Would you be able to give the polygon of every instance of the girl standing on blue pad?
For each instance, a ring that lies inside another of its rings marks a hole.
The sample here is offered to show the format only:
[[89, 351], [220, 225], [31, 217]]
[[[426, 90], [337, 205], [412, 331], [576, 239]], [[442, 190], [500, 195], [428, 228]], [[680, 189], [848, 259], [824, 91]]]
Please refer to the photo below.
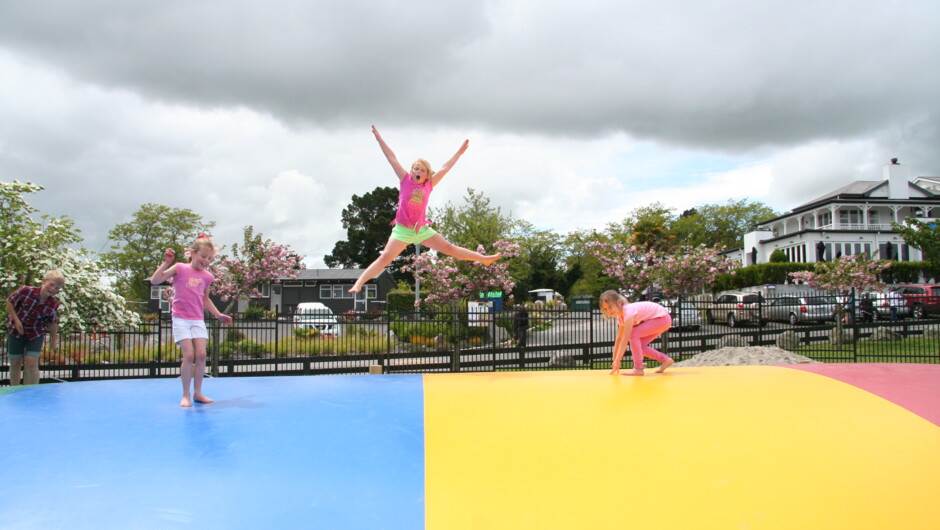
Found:
[[[202, 393], [202, 386], [206, 364], [206, 347], [208, 340], [208, 333], [204, 320], [204, 313], [206, 309], [222, 323], [227, 324], [232, 322], [232, 318], [220, 312], [208, 296], [208, 289], [215, 277], [207, 270], [214, 258], [216, 250], [212, 241], [202, 233], [197, 238], [190, 252], [190, 263], [174, 263], [175, 253], [173, 249], [165, 250], [165, 260], [156, 270], [151, 278], [151, 284], [159, 285], [174, 277], [174, 293], [172, 308], [173, 338], [182, 350], [181, 375], [183, 391], [180, 407], [192, 407], [192, 402], [209, 403], [213, 401]], [[190, 394], [190, 383], [194, 389]]]

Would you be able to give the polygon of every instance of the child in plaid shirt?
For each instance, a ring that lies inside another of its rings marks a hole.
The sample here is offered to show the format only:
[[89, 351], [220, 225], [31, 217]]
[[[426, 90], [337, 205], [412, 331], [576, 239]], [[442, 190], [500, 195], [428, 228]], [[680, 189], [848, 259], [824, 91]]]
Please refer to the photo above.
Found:
[[8, 323], [7, 349], [10, 362], [10, 386], [19, 386], [21, 377], [25, 385], [39, 384], [39, 362], [45, 335], [48, 331], [50, 338], [50, 351], [54, 353], [58, 345], [57, 322], [57, 311], [59, 304], [55, 297], [63, 288], [65, 281], [63, 274], [59, 270], [48, 271], [44, 276], [41, 287], [22, 286], [6, 299], [9, 318]]

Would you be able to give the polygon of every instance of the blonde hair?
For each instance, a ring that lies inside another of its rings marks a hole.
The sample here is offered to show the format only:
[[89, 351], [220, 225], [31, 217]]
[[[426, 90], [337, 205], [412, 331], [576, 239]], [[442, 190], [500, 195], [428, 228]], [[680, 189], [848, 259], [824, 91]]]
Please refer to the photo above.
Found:
[[435, 171], [433, 171], [429, 162], [423, 158], [419, 158], [411, 165], [418, 164], [424, 167], [428, 175], [429, 179], [435, 175]]
[[600, 295], [599, 300], [599, 304], [604, 304], [620, 306], [626, 301], [616, 290], [607, 290]]
[[52, 281], [56, 283], [65, 283], [65, 278], [62, 272], [58, 270], [50, 270], [45, 273], [43, 277], [43, 281]]
[[213, 242], [209, 238], [209, 237], [202, 234], [196, 238], [193, 244], [192, 253], [197, 253], [203, 250], [210, 250], [214, 255], [216, 252], [216, 248]]

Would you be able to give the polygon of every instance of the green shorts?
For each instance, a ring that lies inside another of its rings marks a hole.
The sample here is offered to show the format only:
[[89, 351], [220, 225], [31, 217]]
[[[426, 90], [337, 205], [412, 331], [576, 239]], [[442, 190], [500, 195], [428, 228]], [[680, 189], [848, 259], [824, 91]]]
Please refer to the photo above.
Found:
[[415, 232], [415, 230], [399, 224], [396, 224], [393, 229], [390, 238], [410, 244], [417, 244], [421, 243], [437, 234], [436, 231], [428, 226], [421, 227], [419, 231]]

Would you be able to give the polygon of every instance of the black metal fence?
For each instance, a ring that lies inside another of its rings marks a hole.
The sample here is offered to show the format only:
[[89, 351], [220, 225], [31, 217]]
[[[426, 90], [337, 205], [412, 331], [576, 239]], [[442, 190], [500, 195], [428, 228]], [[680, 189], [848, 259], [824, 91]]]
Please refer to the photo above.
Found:
[[[595, 310], [530, 309], [525, 338], [517, 330], [518, 314], [510, 310], [485, 313], [446, 311], [400, 314], [324, 316], [310, 323], [285, 314], [273, 319], [253, 320], [238, 318], [229, 327], [208, 320], [210, 373], [219, 377], [238, 376], [334, 374], [368, 373], [380, 365], [383, 373], [401, 373], [594, 368], [608, 368], [617, 325]], [[673, 314], [673, 328], [652, 345], [680, 362], [703, 352], [727, 346], [779, 346], [821, 362], [897, 362], [940, 363], [940, 315], [928, 312], [918, 319], [904, 311], [894, 321], [885, 306], [884, 319], [865, 314], [859, 296], [837, 300], [829, 314], [812, 316], [803, 304], [756, 296], [752, 301], [684, 298], [665, 303]], [[56, 354], [44, 354], [41, 363], [41, 379], [71, 381], [116, 378], [178, 377], [181, 350], [174, 344], [168, 319], [142, 325], [139, 329], [63, 336]], [[4, 336], [0, 364], [0, 378], [7, 384], [9, 367]], [[625, 366], [631, 367], [630, 355], [625, 356]]]

